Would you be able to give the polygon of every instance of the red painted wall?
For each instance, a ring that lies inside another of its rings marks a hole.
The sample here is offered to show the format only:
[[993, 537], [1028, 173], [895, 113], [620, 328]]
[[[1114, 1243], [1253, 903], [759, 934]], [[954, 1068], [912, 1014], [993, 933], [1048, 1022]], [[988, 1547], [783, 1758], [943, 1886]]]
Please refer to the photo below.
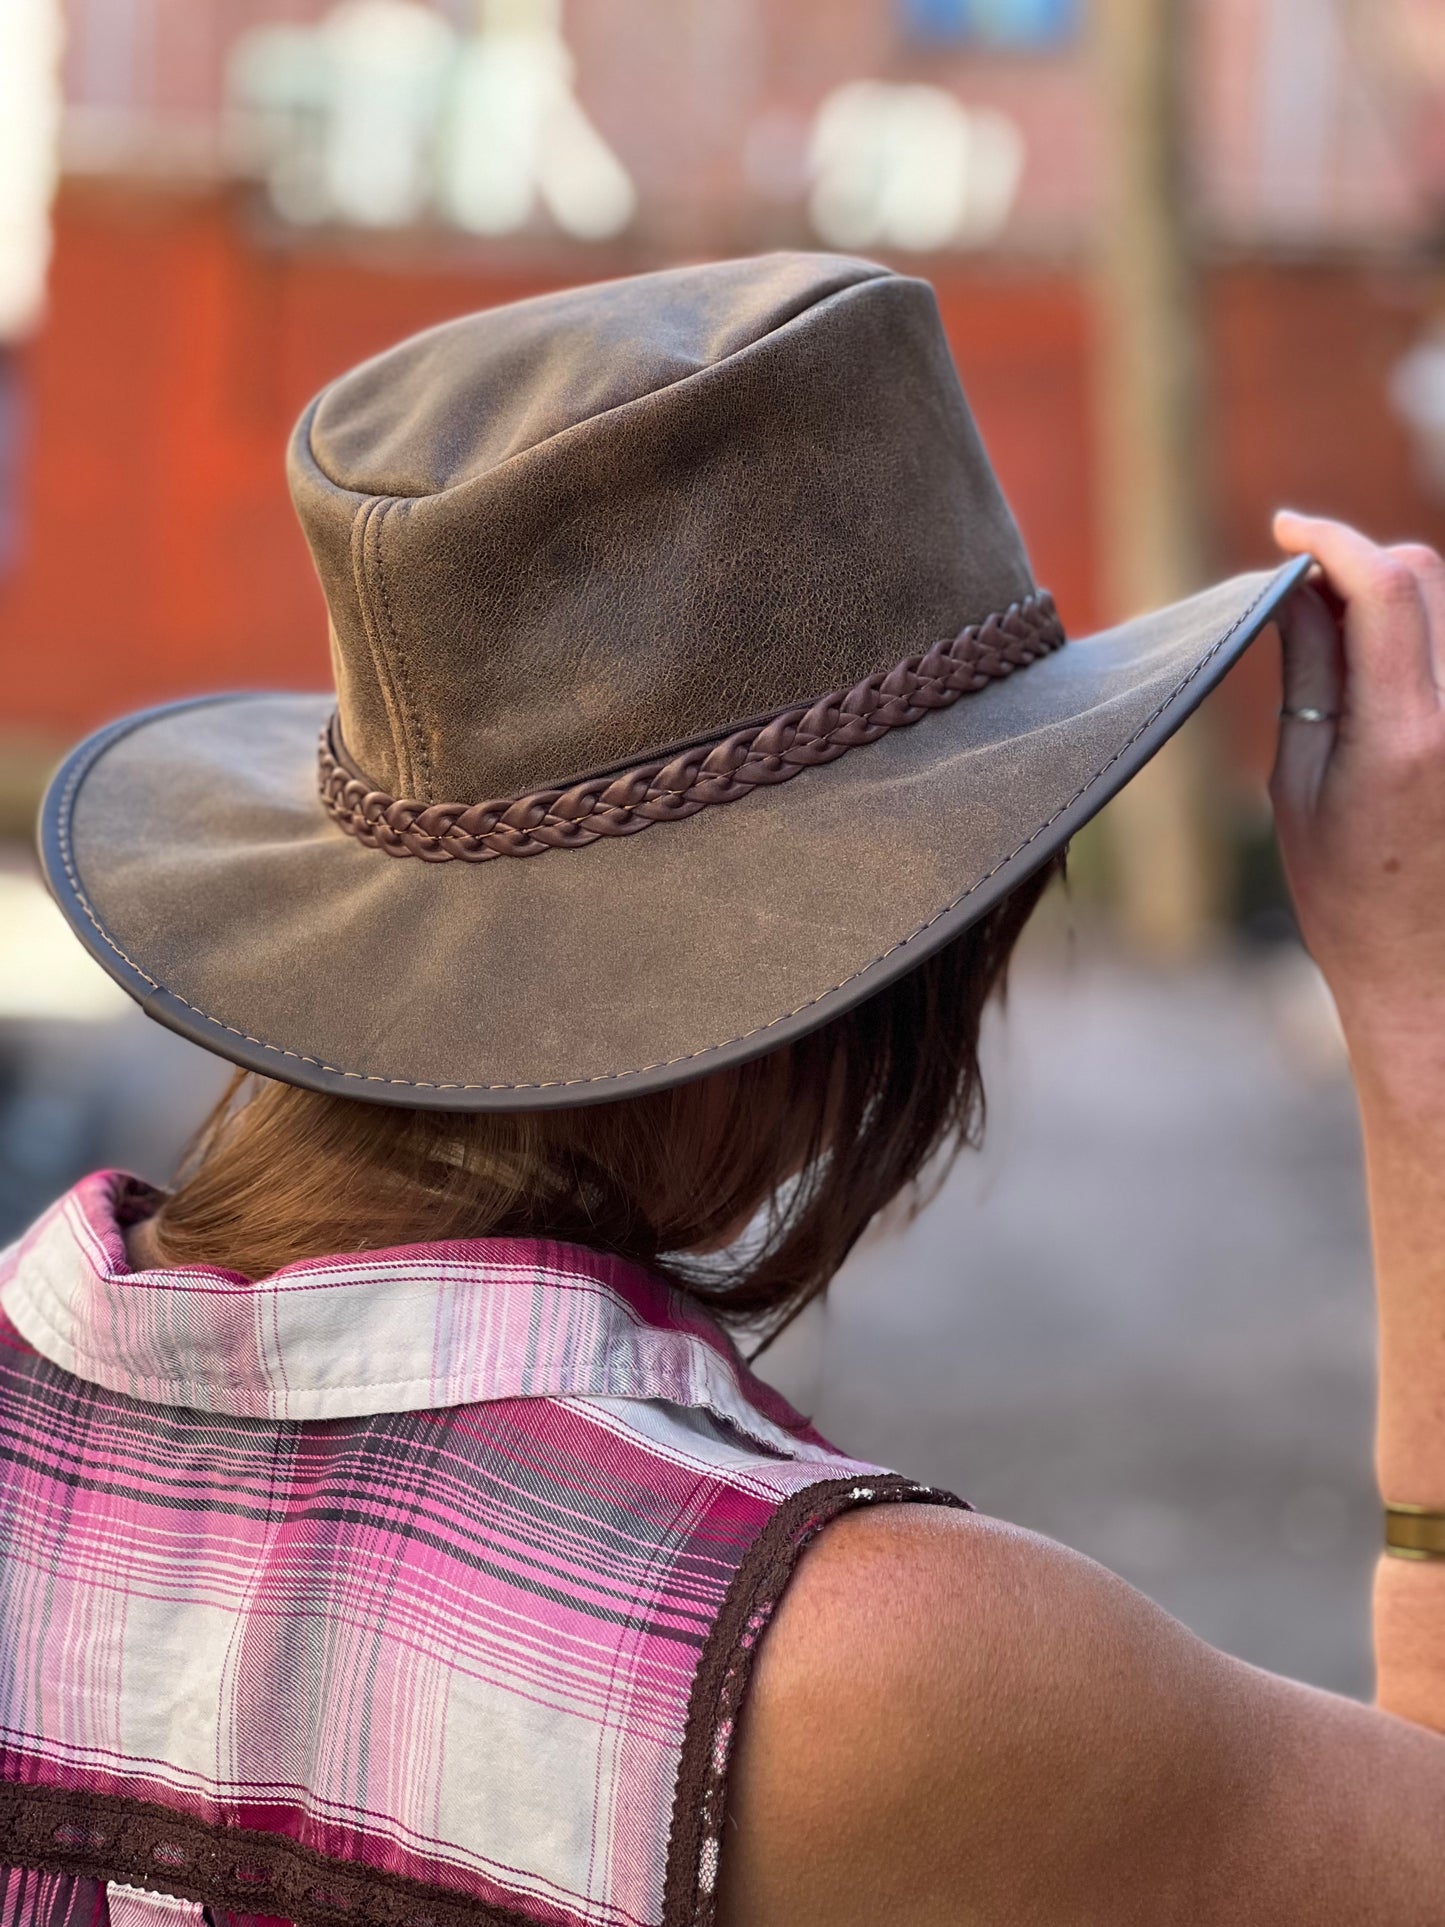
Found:
[[226, 202], [70, 194], [60, 208], [48, 325], [27, 353], [30, 399], [20, 565], [0, 587], [0, 674], [5, 720], [67, 735], [120, 710], [205, 687], [324, 684], [328, 674], [324, 610], [286, 493], [282, 458], [288, 429], [305, 401], [328, 377], [389, 341], [459, 310], [533, 291], [531, 284], [447, 273], [398, 273], [258, 246]]
[[[334, 373], [405, 334], [448, 316], [562, 283], [654, 264], [592, 255], [506, 260], [401, 250], [392, 258], [280, 244], [254, 229], [246, 205], [226, 198], [69, 188], [60, 201], [49, 323], [25, 356], [31, 404], [20, 563], [0, 586], [0, 722], [61, 740], [123, 710], [208, 687], [324, 685], [328, 674], [324, 611], [286, 494], [281, 461], [289, 427], [308, 397]], [[1445, 516], [1416, 487], [1405, 438], [1382, 399], [1387, 369], [1419, 328], [1433, 292], [1424, 273], [1250, 263], [1214, 269], [1209, 283], [1219, 567], [1247, 567], [1268, 559], [1268, 510], [1281, 499], [1350, 515], [1383, 532], [1445, 540]], [[1034, 559], [1076, 633], [1099, 621], [1093, 561], [1088, 305], [1078, 277], [1063, 269], [986, 260], [935, 272], [943, 315], [969, 397]], [[1259, 653], [1219, 699], [1245, 761], [1259, 762], [1267, 736], [1269, 660]]]
[[[1429, 323], [1445, 288], [1428, 267], [1251, 262], [1217, 270], [1209, 285], [1214, 431], [1213, 456], [1216, 547], [1222, 568], [1257, 567], [1272, 561], [1269, 526], [1272, 509], [1284, 505], [1326, 513], [1357, 523], [1379, 540], [1422, 539], [1445, 549], [1445, 506], [1420, 480], [1405, 427], [1387, 404], [1388, 381], [1393, 366]], [[1265, 771], [1273, 752], [1278, 651], [1270, 645], [1252, 649], [1213, 698], [1241, 764]]]

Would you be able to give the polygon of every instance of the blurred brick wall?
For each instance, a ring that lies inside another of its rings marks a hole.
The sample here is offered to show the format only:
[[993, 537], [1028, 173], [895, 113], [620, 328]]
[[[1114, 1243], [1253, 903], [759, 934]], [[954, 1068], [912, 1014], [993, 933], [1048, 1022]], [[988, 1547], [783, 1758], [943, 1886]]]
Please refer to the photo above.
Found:
[[[1404, 425], [1390, 409], [1386, 390], [1393, 365], [1445, 304], [1445, 283], [1430, 265], [1241, 261], [1216, 269], [1208, 283], [1214, 437], [1211, 451], [1216, 555], [1220, 569], [1255, 567], [1270, 563], [1269, 516], [1281, 505], [1328, 513], [1356, 523], [1379, 540], [1423, 539], [1445, 549], [1445, 503], [1421, 481]], [[1252, 772], [1265, 772], [1274, 747], [1278, 652], [1271, 646], [1251, 650], [1214, 699], [1239, 763]]]
[[[657, 264], [618, 255], [485, 257], [399, 242], [394, 253], [280, 245], [253, 229], [245, 204], [226, 196], [69, 186], [60, 201], [49, 324], [27, 353], [29, 416], [20, 565], [0, 587], [0, 724], [58, 742], [122, 710], [210, 687], [324, 685], [328, 675], [323, 606], [285, 492], [281, 460], [288, 429], [310, 395], [337, 371], [405, 334], [452, 315], [577, 279]], [[1435, 287], [1425, 270], [1238, 261], [1209, 274], [1218, 568], [1226, 571], [1268, 561], [1268, 513], [1279, 500], [1341, 513], [1385, 534], [1445, 541], [1445, 513], [1416, 486], [1404, 434], [1384, 404], [1387, 372], [1427, 316]], [[1077, 273], [1057, 265], [982, 258], [928, 265], [967, 391], [1041, 578], [1054, 588], [1076, 633], [1096, 622], [1088, 299]], [[1258, 766], [1268, 741], [1270, 660], [1258, 651], [1218, 702], [1243, 761]]]

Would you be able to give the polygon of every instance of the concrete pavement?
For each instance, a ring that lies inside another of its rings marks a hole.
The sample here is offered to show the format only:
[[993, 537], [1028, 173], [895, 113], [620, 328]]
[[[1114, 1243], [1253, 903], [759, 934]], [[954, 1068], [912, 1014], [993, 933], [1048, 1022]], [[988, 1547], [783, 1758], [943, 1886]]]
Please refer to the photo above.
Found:
[[984, 1152], [964, 1157], [933, 1204], [905, 1231], [866, 1240], [829, 1294], [759, 1363], [837, 1444], [968, 1496], [979, 1507], [1074, 1545], [1132, 1580], [1211, 1641], [1257, 1663], [1359, 1696], [1370, 1693], [1369, 1588], [1380, 1525], [1372, 1475], [1373, 1337], [1370, 1272], [1353, 1101], [1326, 1002], [1310, 967], [1293, 951], [1163, 979], [1128, 971], [1085, 948], [1072, 965], [1023, 971], [986, 1060], [991, 1115]]

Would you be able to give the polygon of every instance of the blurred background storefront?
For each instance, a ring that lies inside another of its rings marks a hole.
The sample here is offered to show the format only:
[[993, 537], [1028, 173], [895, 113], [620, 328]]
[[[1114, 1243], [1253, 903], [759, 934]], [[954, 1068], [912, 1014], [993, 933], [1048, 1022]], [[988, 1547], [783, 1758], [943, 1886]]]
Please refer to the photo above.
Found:
[[[36, 883], [26, 840], [43, 776], [70, 739], [119, 711], [213, 687], [318, 687], [328, 676], [324, 610], [283, 486], [283, 442], [308, 396], [346, 365], [446, 316], [570, 284], [718, 255], [807, 246], [868, 254], [933, 282], [963, 382], [1036, 564], [1075, 633], [1269, 556], [1268, 514], [1280, 502], [1345, 515], [1383, 537], [1445, 541], [1445, 7], [1437, 0], [411, 0], [407, 0], [8, 0], [0, 13], [0, 1235], [90, 1164], [121, 1160], [161, 1178], [219, 1077], [210, 1060], [147, 1028], [60, 932]], [[1261, 645], [1077, 852], [1074, 898], [1044, 922], [997, 1074], [996, 1141], [902, 1241], [859, 1254], [835, 1305], [779, 1349], [779, 1377], [847, 1440], [1095, 1551], [1225, 1644], [1332, 1684], [1365, 1690], [1369, 1506], [1368, 1280], [1349, 1094], [1324, 998], [1295, 947], [1271, 853], [1263, 793], [1276, 702], [1273, 650]], [[1319, 1531], [1284, 1549], [1268, 1537], [1273, 1506], [1304, 1489]], [[1042, 1211], [1010, 1175], [1045, 1156], [1061, 1177]]]
[[[1093, 311], [1109, 142], [1084, 0], [576, 0], [340, 0], [69, 0], [48, 322], [13, 354], [6, 413], [8, 557], [0, 613], [6, 729], [50, 746], [121, 707], [219, 683], [314, 685], [326, 666], [319, 598], [281, 486], [277, 449], [309, 394], [346, 364], [444, 316], [562, 285], [712, 255], [800, 245], [868, 253], [933, 280], [966, 386], [1036, 562], [1077, 630], [1109, 615]], [[1442, 524], [1441, 494], [1392, 393], [1401, 361], [1430, 336], [1445, 149], [1410, 32], [1436, 10], [1387, 0], [1216, 0], [1191, 8], [1181, 55], [1206, 366], [1207, 567], [1253, 566], [1268, 554], [1269, 509], [1295, 499], [1426, 536]], [[1265, 748], [1247, 670], [1231, 691], [1230, 750], [1256, 768]], [[45, 143], [52, 118], [30, 101], [8, 138]], [[12, 0], [6, 14], [43, 20], [56, 0]], [[0, 312], [0, 330], [22, 339], [26, 318]]]

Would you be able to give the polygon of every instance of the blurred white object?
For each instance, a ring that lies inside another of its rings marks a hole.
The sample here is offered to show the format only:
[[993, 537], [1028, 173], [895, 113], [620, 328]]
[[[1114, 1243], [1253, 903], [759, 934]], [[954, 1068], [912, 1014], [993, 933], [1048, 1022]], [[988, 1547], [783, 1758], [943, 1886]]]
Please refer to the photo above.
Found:
[[332, 69], [332, 95], [326, 147], [326, 181], [332, 206], [342, 219], [361, 226], [402, 227], [417, 220], [431, 199], [434, 131], [456, 50], [453, 30], [439, 14], [410, 0], [347, 0], [328, 15], [321, 29]]
[[0, 341], [17, 339], [40, 320], [50, 248], [50, 205], [56, 180], [60, 110], [60, 74], [61, 21], [58, 0], [0, 0]]
[[265, 168], [273, 204], [282, 217], [299, 223], [336, 219], [360, 226], [397, 229], [420, 219], [431, 199], [435, 165], [435, 140], [456, 53], [456, 36], [444, 17], [414, 0], [342, 0], [316, 28], [268, 27], [243, 36], [233, 51], [227, 78], [234, 98], [261, 121]]
[[839, 88], [823, 102], [814, 125], [810, 154], [813, 185], [809, 210], [816, 231], [830, 245], [847, 248], [892, 245], [916, 251], [984, 245], [999, 237], [1012, 214], [1024, 160], [1024, 140], [1017, 123], [999, 110], [966, 108], [952, 94], [933, 86], [857, 81]]
[[1439, 323], [1402, 357], [1393, 369], [1389, 385], [1389, 399], [1410, 430], [1418, 468], [1424, 481], [1436, 496], [1445, 500], [1445, 323]]
[[[131, 1002], [125, 993], [79, 945], [38, 879], [26, 874], [0, 871], [0, 1021], [55, 1019], [92, 1022], [112, 1020], [123, 1014]], [[0, 0], [1, 9], [12, 0]]]
[[316, 30], [304, 27], [278, 26], [254, 30], [237, 40], [227, 66], [227, 91], [238, 120], [231, 144], [265, 176], [272, 206], [283, 219], [300, 225], [324, 221], [331, 213], [326, 156], [332, 80], [326, 43]]
[[442, 201], [453, 223], [477, 234], [498, 235], [524, 228], [540, 202], [563, 230], [581, 239], [603, 239], [619, 233], [633, 218], [637, 201], [629, 174], [588, 119], [574, 92], [575, 63], [563, 40], [557, 0], [486, 0], [477, 37], [468, 44], [459, 63], [453, 96], [451, 134], [442, 169]]
[[248, 120], [276, 212], [297, 223], [339, 220], [358, 226], [394, 228], [413, 224], [434, 209], [468, 232], [492, 236], [522, 230], [542, 208], [565, 232], [587, 240], [621, 232], [635, 214], [636, 196], [628, 173], [587, 117], [574, 94], [574, 63], [562, 37], [559, 0], [482, 0], [475, 37], [462, 41], [441, 14], [415, 0], [343, 0], [314, 28], [278, 26], [255, 30], [238, 41], [227, 73], [232, 100]]

